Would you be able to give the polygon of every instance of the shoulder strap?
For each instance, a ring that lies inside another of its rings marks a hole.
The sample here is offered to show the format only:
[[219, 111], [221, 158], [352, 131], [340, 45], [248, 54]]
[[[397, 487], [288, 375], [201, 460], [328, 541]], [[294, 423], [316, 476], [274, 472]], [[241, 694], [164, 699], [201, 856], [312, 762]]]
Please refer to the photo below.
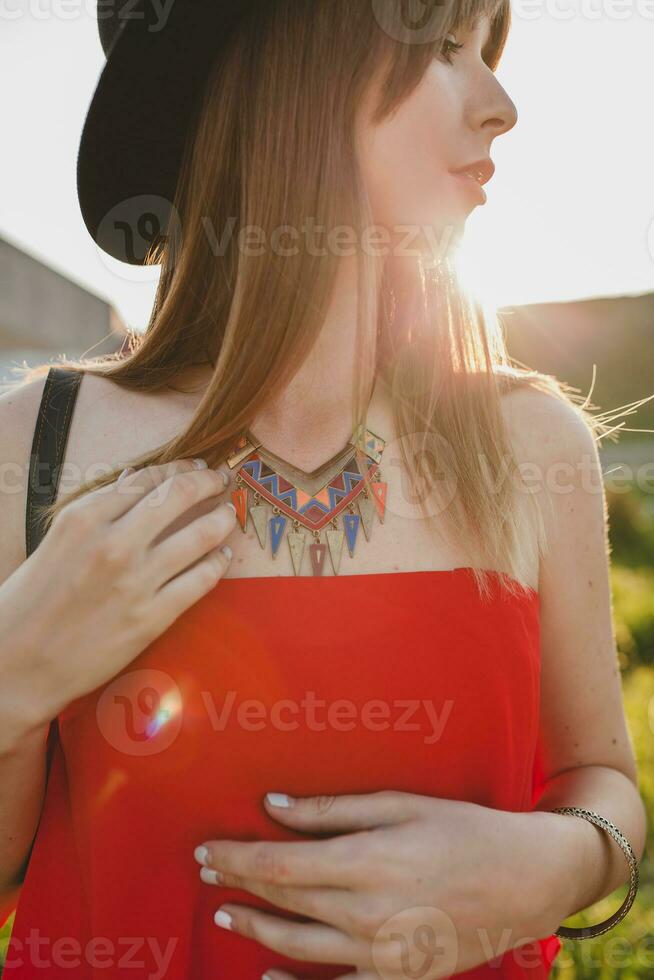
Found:
[[49, 370], [44, 387], [36, 423], [30, 458], [26, 508], [26, 553], [27, 559], [40, 543], [45, 532], [41, 518], [41, 510], [55, 501], [73, 411], [83, 372], [54, 366]]

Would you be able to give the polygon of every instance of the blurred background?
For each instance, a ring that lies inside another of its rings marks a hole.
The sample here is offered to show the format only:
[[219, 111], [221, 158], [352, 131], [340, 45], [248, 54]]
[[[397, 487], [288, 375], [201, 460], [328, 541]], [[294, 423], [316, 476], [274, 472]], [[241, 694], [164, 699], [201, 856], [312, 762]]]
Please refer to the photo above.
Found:
[[[488, 202], [469, 216], [461, 270], [482, 300], [499, 308], [512, 358], [559, 377], [607, 413], [654, 394], [654, 129], [650, 99], [654, 88], [654, 3], [643, 1], [526, 2], [513, 4], [513, 29], [497, 75], [518, 108], [518, 125], [494, 146], [495, 177], [487, 187]], [[148, 322], [159, 270], [124, 266], [97, 249], [81, 221], [75, 189], [76, 154], [84, 117], [104, 59], [97, 33], [95, 0], [67, 0], [63, 3], [16, 0], [0, 10], [0, 82], [4, 151], [0, 156], [0, 387], [11, 382], [13, 365], [55, 362], [59, 355], [91, 357], [120, 349], [129, 330], [142, 330]], [[630, 732], [639, 762], [642, 794], [654, 814], [654, 398], [620, 423], [617, 442], [605, 441], [600, 451], [609, 507], [613, 594], [617, 645]], [[595, 941], [565, 942], [552, 975], [563, 980], [654, 978], [654, 837], [650, 834], [635, 905], [620, 925]], [[601, 921], [619, 906], [626, 893], [626, 886], [566, 924], [581, 925]]]

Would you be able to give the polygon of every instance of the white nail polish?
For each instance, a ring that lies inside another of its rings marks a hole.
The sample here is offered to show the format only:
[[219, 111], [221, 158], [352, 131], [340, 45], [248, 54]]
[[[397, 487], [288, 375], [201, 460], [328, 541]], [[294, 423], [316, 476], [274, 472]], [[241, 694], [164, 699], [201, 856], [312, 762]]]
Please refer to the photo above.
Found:
[[270, 792], [266, 794], [267, 801], [273, 806], [282, 807], [287, 808], [291, 806], [290, 799], [286, 794]]
[[136, 470], [132, 467], [127, 467], [122, 470], [116, 481], [117, 485], [121, 483], [125, 478]]
[[204, 866], [200, 868], [200, 877], [203, 882], [216, 885], [221, 883], [222, 879], [222, 875], [216, 870]]
[[218, 925], [224, 928], [231, 929], [232, 916], [227, 912], [221, 909], [219, 909], [214, 916], [214, 922]]
[[194, 858], [201, 864], [206, 864], [206, 859], [209, 853], [208, 849], [204, 846], [197, 846], [194, 851]]

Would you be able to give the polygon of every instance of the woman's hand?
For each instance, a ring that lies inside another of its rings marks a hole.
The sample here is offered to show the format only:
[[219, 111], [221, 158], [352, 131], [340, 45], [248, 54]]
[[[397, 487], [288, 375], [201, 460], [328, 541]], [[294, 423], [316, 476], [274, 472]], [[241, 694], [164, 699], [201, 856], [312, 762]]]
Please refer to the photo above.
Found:
[[[418, 976], [423, 980], [435, 980], [471, 968], [553, 932], [560, 925], [561, 901], [556, 883], [562, 862], [543, 853], [543, 831], [550, 814], [505, 812], [471, 803], [390, 791], [362, 795], [324, 796], [298, 799], [288, 807], [273, 806], [266, 797], [266, 811], [289, 828], [308, 833], [335, 833], [332, 837], [316, 841], [276, 842], [205, 841], [195, 852], [203, 882], [245, 889], [282, 908], [314, 920], [304, 924], [231, 902], [218, 910], [231, 915], [231, 923], [218, 914], [217, 923], [251, 938], [288, 957], [304, 961], [353, 965], [357, 970], [346, 977], [383, 978]], [[275, 970], [266, 971], [272, 980], [281, 980], [291, 975]]]
[[113, 678], [190, 606], [215, 587], [228, 566], [228, 557], [221, 552], [223, 541], [236, 527], [235, 510], [217, 505], [227, 486], [221, 473], [185, 459], [132, 472], [121, 481], [102, 486], [62, 507], [37, 550], [0, 586], [0, 620], [2, 684], [0, 707], [4, 722], [0, 751], [21, 740], [23, 733], [52, 719], [70, 702]]

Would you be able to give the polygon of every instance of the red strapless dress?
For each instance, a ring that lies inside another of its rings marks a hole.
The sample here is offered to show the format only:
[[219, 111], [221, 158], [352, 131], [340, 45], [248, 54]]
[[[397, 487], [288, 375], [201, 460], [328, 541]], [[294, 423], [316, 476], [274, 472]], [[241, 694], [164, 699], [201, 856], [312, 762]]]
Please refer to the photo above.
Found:
[[[264, 577], [224, 580], [186, 612], [108, 684], [67, 706], [51, 729], [52, 758], [44, 810], [16, 912], [5, 978], [64, 980], [126, 976], [164, 980], [258, 980], [267, 967], [285, 968], [303, 980], [332, 980], [349, 967], [292, 960], [213, 923], [214, 911], [227, 900], [294, 916], [245, 891], [203, 884], [192, 851], [207, 838], [291, 840], [299, 836], [268, 817], [261, 800], [271, 790], [297, 795], [364, 793], [387, 789], [460, 800], [511, 811], [530, 811], [541, 783], [538, 738], [540, 660], [538, 592], [511, 598], [492, 572], [493, 598], [481, 601], [469, 569], [321, 577]], [[562, 941], [550, 935], [458, 976], [474, 980], [545, 980]], [[379, 698], [387, 712], [365, 723], [362, 708]], [[430, 701], [441, 730], [421, 706]], [[354, 706], [344, 716], [342, 699]]]

